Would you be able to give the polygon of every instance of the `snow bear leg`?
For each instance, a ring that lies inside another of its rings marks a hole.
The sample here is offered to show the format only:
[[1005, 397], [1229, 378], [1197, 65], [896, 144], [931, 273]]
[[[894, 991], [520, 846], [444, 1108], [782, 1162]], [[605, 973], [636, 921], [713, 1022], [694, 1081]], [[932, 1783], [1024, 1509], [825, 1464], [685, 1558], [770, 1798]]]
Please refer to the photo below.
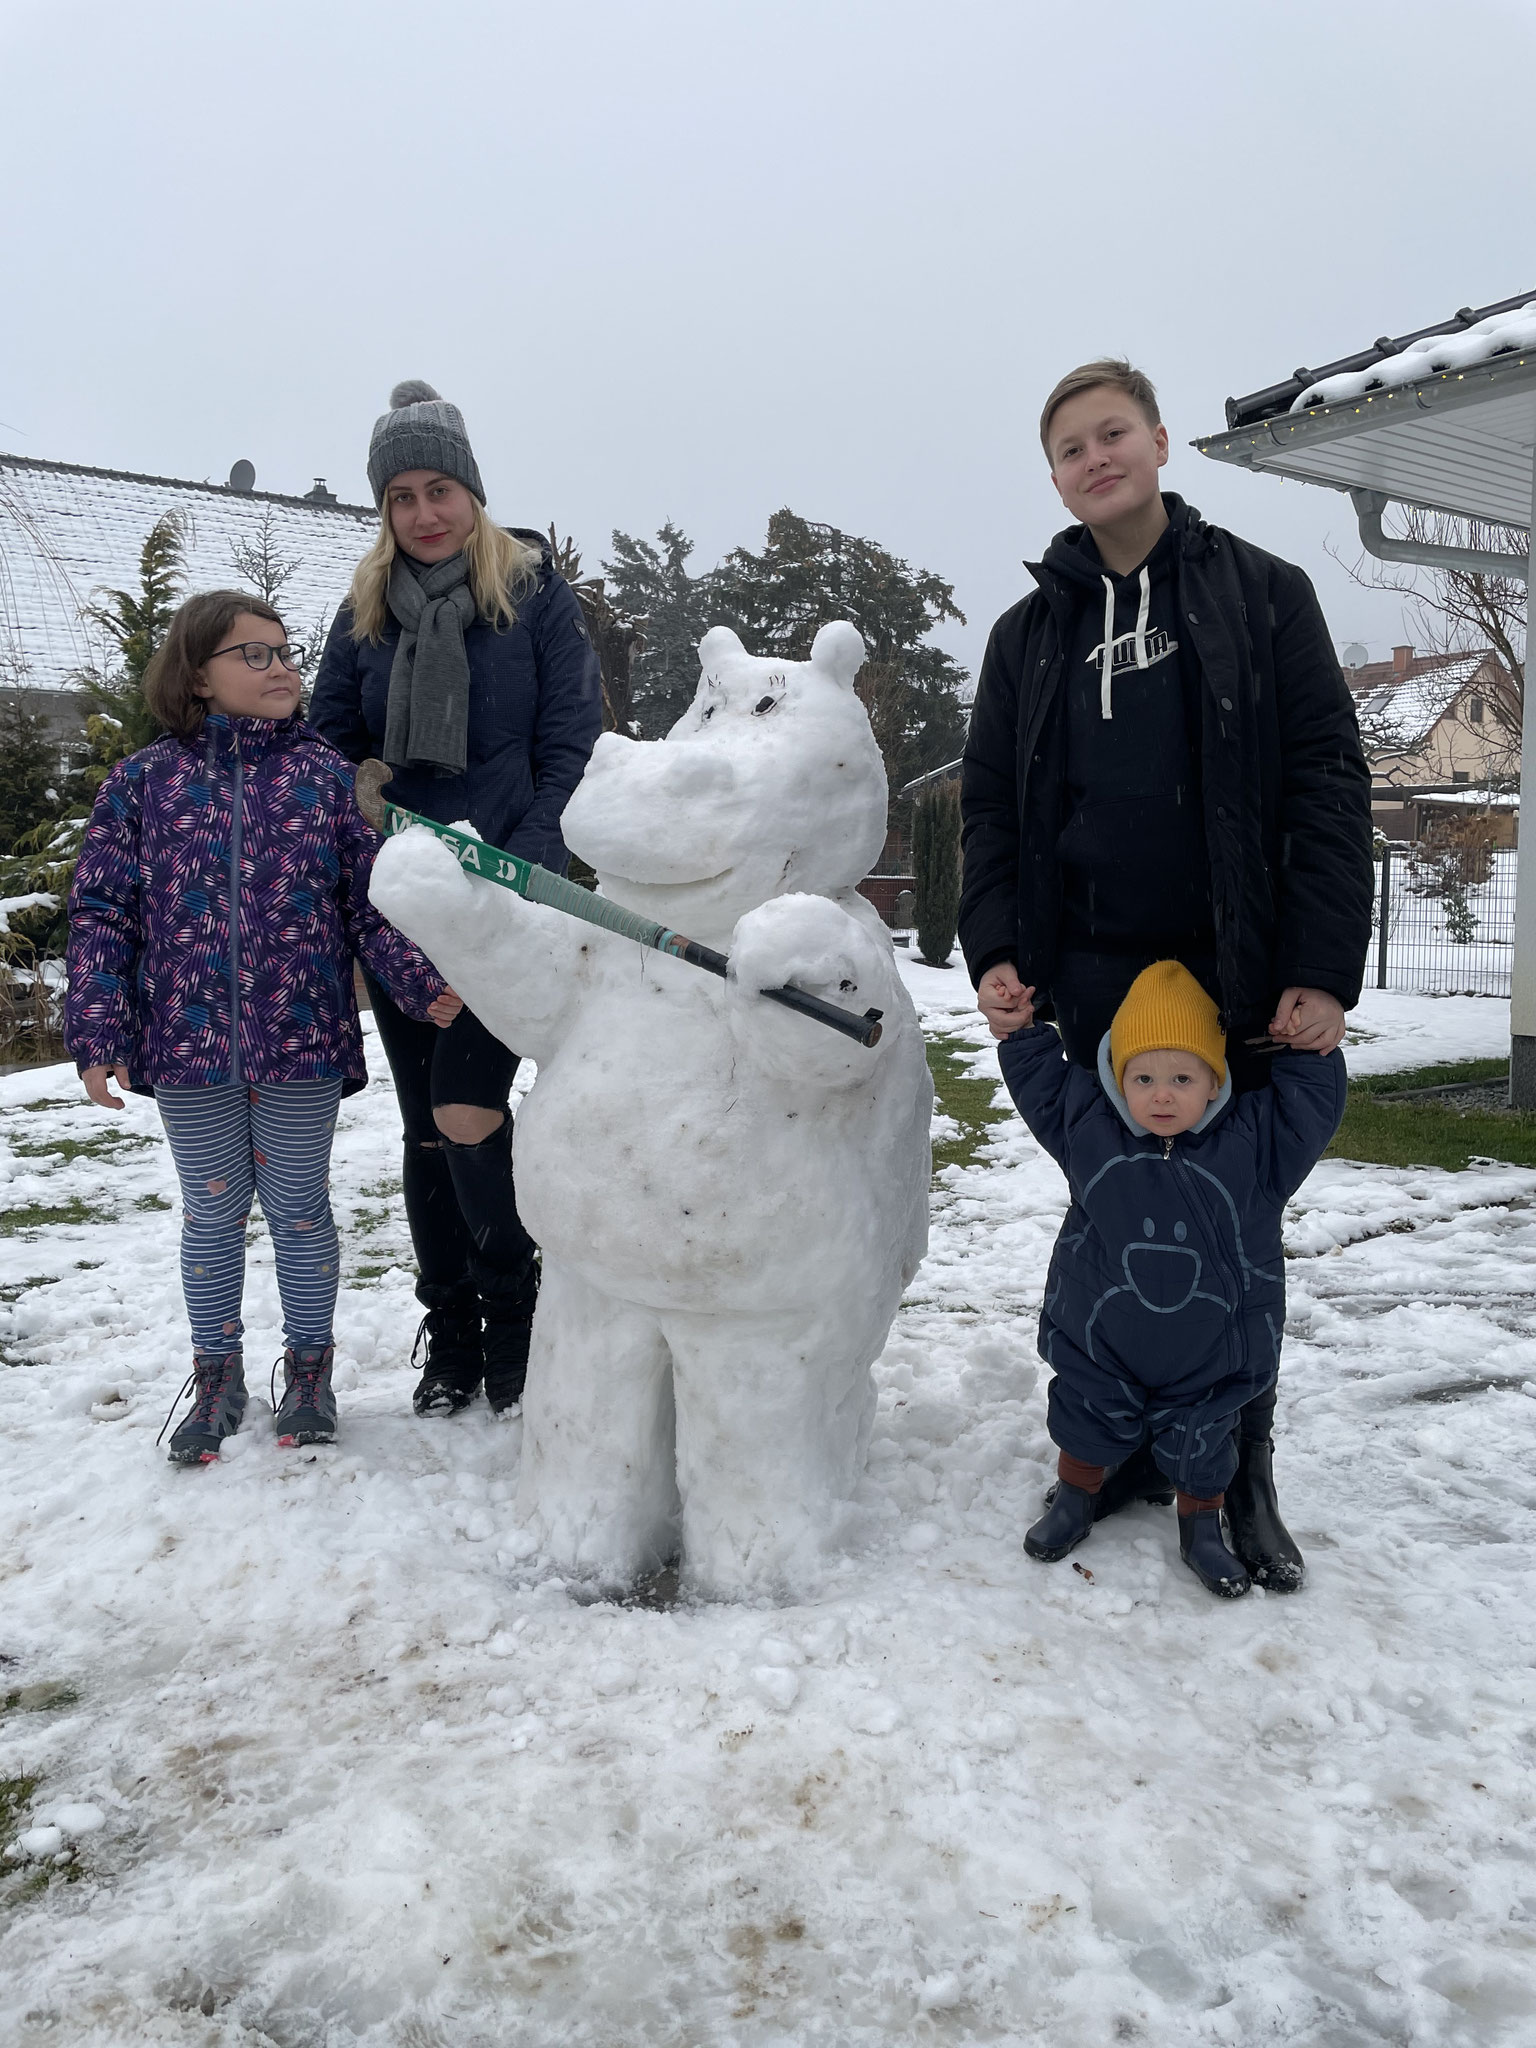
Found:
[[816, 1559], [841, 1536], [842, 1504], [850, 1497], [872, 1420], [875, 1394], [868, 1368], [871, 1354], [858, 1333], [832, 1318], [804, 1321], [723, 1318], [667, 1318], [665, 1335], [672, 1350], [677, 1417], [677, 1479], [681, 1496], [684, 1570], [690, 1585], [726, 1597], [754, 1591], [803, 1589], [814, 1574]]
[[533, 1330], [526, 1394], [518, 1508], [553, 1564], [627, 1580], [665, 1564], [676, 1551], [678, 1524], [671, 1361], [656, 1316], [606, 1296], [546, 1254]]

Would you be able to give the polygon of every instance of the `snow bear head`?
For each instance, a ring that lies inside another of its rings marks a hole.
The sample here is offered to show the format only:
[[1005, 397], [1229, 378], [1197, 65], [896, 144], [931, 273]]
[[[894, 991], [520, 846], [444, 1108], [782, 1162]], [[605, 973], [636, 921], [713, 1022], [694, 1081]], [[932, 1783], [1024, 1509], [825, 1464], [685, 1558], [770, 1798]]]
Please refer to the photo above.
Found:
[[771, 898], [791, 892], [830, 896], [859, 882], [879, 856], [887, 826], [887, 785], [881, 756], [852, 683], [866, 655], [862, 638], [850, 623], [823, 625], [805, 662], [751, 656], [733, 631], [716, 626], [700, 641], [701, 677], [693, 705], [661, 742], [640, 742], [603, 734], [560, 821], [565, 842], [596, 871], [604, 894], [617, 903], [705, 943], [725, 944], [740, 916]]

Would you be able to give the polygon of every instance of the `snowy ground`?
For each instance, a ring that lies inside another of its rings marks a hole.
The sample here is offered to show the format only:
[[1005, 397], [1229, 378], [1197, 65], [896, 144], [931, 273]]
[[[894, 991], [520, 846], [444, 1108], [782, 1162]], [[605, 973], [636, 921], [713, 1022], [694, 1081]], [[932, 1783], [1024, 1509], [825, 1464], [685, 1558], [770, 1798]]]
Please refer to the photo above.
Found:
[[[522, 1558], [510, 1508], [520, 1429], [477, 1408], [445, 1425], [410, 1416], [412, 1304], [387, 1084], [345, 1106], [334, 1175], [348, 1243], [339, 1445], [307, 1456], [276, 1450], [260, 1403], [222, 1465], [172, 1472], [153, 1438], [184, 1370], [170, 1165], [148, 1103], [108, 1120], [59, 1069], [0, 1084], [0, 1556], [0, 1779], [38, 1780], [10, 1835], [56, 1823], [74, 1864], [10, 1863], [0, 1881], [0, 2042], [316, 2048], [508, 2048], [508, 2044], [1014, 2043], [1059, 2048], [1128, 2042], [1492, 2048], [1529, 2041], [1536, 1990], [1531, 1544], [1536, 1528], [1536, 1173], [1492, 1167], [1457, 1174], [1324, 1164], [1294, 1206], [1282, 1483], [1312, 1574], [1300, 1598], [1215, 1603], [1178, 1564], [1171, 1514], [1143, 1509], [1098, 1532], [1072, 1565], [1033, 1566], [1018, 1547], [1049, 1473], [1032, 1329], [1063, 1186], [1018, 1124], [1000, 1125], [985, 1164], [948, 1171], [935, 1197], [933, 1246], [884, 1356], [861, 1539], [814, 1604], [792, 1609], [591, 1607]], [[1368, 997], [1359, 1066], [1415, 1065], [1507, 1047], [1505, 1004]], [[960, 974], [909, 967], [924, 1018], [990, 1057]], [[251, 1376], [278, 1345], [269, 1247], [257, 1233], [249, 1304]]]

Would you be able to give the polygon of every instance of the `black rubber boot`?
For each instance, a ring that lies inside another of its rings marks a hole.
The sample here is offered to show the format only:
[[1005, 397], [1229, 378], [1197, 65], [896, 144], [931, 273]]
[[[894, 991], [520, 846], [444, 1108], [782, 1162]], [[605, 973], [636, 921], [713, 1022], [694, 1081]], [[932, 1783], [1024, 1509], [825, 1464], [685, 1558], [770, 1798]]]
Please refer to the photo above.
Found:
[[1178, 1518], [1180, 1551], [1181, 1558], [1212, 1593], [1225, 1598], [1241, 1597], [1250, 1591], [1251, 1580], [1241, 1561], [1228, 1547], [1222, 1532], [1220, 1508], [1206, 1508]]
[[1226, 1488], [1225, 1507], [1233, 1545], [1254, 1581], [1274, 1593], [1293, 1593], [1301, 1588], [1305, 1572], [1305, 1560], [1280, 1517], [1273, 1476], [1273, 1440], [1247, 1441], [1240, 1438], [1238, 1470]]
[[482, 1339], [478, 1305], [473, 1309], [456, 1306], [429, 1308], [418, 1329], [411, 1360], [413, 1366], [425, 1346], [422, 1375], [413, 1394], [413, 1407], [418, 1416], [449, 1415], [471, 1404], [483, 1377]]
[[1047, 1511], [1026, 1533], [1023, 1547], [1028, 1555], [1040, 1561], [1052, 1562], [1062, 1560], [1092, 1532], [1096, 1496], [1061, 1479], [1055, 1486]]
[[331, 1381], [335, 1349], [329, 1345], [286, 1348], [282, 1360], [286, 1389], [274, 1415], [274, 1430], [280, 1445], [287, 1448], [335, 1441], [337, 1409]]
[[[1172, 1506], [1175, 1497], [1173, 1485], [1157, 1467], [1149, 1445], [1144, 1444], [1120, 1465], [1109, 1472], [1095, 1500], [1094, 1521], [1100, 1521], [1138, 1502], [1161, 1506]], [[1045, 1501], [1048, 1507], [1055, 1500], [1058, 1481], [1047, 1490]]]
[[172, 1434], [168, 1450], [169, 1461], [183, 1466], [217, 1461], [223, 1439], [238, 1432], [247, 1402], [241, 1350], [194, 1352], [194, 1371], [178, 1396], [178, 1402], [190, 1387], [195, 1389], [193, 1409]]

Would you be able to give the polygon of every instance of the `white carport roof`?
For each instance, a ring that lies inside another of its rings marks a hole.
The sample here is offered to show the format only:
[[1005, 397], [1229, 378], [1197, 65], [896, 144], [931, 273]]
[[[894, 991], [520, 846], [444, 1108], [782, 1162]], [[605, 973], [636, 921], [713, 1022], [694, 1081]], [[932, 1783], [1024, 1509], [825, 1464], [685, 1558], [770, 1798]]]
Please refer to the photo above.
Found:
[[1277, 414], [1195, 440], [1194, 447], [1207, 456], [1260, 472], [1341, 489], [1369, 488], [1410, 506], [1524, 528], [1531, 522], [1533, 453], [1536, 449], [1536, 348], [1503, 355], [1481, 364], [1436, 374], [1398, 388], [1369, 391], [1337, 403]]
[[[1199, 452], [1251, 470], [1344, 490], [1360, 490], [1426, 510], [1536, 531], [1536, 346], [1528, 330], [1531, 293], [1478, 310], [1463, 308], [1449, 321], [1407, 337], [1382, 337], [1372, 348], [1319, 369], [1297, 371], [1290, 381], [1227, 403], [1228, 430], [1194, 441]], [[1536, 1110], [1536, 859], [1528, 846], [1518, 874], [1513, 960], [1511, 1104]], [[1533, 796], [1524, 815], [1536, 814], [1536, 745], [1523, 746], [1522, 789]], [[1527, 642], [1536, 642], [1536, 564], [1529, 560]], [[1468, 551], [1430, 547], [1416, 557], [1450, 556]], [[1482, 554], [1470, 559], [1480, 568], [1499, 556]], [[1356, 500], [1365, 541], [1367, 508]]]

